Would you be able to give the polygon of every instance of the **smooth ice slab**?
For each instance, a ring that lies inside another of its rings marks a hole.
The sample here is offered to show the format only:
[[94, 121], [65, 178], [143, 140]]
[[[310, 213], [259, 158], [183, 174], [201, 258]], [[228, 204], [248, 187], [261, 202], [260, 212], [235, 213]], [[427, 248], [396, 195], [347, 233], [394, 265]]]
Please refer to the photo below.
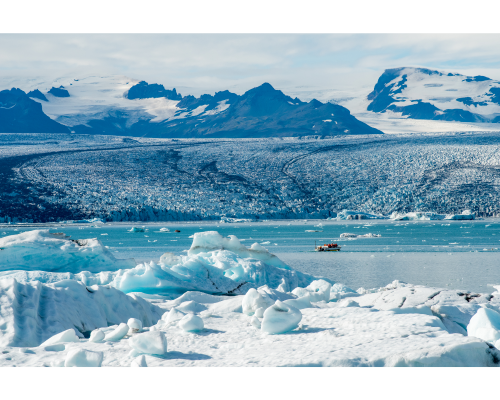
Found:
[[55, 335], [48, 339], [40, 345], [41, 347], [58, 344], [61, 343], [74, 342], [78, 342], [79, 340], [78, 336], [75, 333], [74, 329], [69, 329], [67, 330]]
[[103, 359], [103, 352], [98, 352], [82, 349], [73, 349], [68, 352], [64, 364], [65, 367], [101, 367]]
[[147, 332], [138, 334], [131, 337], [128, 341], [130, 347], [138, 353], [142, 353], [156, 355], [164, 355], [167, 351], [167, 339], [164, 332], [158, 331]]

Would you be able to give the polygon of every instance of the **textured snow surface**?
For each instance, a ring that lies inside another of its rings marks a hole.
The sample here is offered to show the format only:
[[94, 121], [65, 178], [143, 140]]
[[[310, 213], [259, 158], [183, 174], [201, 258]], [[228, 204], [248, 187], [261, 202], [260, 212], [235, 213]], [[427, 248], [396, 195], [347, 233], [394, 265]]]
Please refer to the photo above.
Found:
[[[297, 317], [293, 320], [294, 329], [290, 319], [288, 327], [293, 329], [285, 333], [271, 335], [265, 332], [266, 316], [278, 317], [284, 312], [274, 310], [274, 305], [266, 310], [263, 322], [256, 316], [248, 316], [240, 312], [224, 311], [207, 313], [202, 317], [204, 328], [197, 332], [187, 332], [176, 324], [169, 324], [163, 321], [141, 333], [129, 332], [121, 341], [96, 343], [81, 338], [79, 342], [65, 343], [60, 349], [50, 350], [40, 347], [27, 348], [3, 347], [0, 359], [0, 365], [33, 366], [54, 366], [99, 364], [99, 352], [103, 355], [102, 366], [326, 366], [497, 366], [500, 352], [480, 339], [448, 332], [440, 319], [434, 315], [415, 313], [397, 313], [393, 311], [362, 307], [342, 307], [340, 303], [317, 302], [313, 307], [293, 312], [301, 314], [302, 320]], [[280, 309], [285, 310], [286, 306], [278, 302]], [[113, 330], [116, 326], [104, 329]], [[211, 302], [207, 306], [218, 304]]]

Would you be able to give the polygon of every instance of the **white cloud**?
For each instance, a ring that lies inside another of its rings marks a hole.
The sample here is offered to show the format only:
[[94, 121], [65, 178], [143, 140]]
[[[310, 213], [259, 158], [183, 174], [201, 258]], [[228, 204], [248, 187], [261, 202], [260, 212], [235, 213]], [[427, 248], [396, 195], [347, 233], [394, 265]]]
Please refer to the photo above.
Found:
[[419, 66], [465, 73], [480, 74], [500, 80], [500, 72], [496, 67], [500, 62], [500, 35], [376, 34], [288, 35], [238, 34], [114, 34], [106, 35], [84, 34], [27, 35], [4, 34], [0, 36], [0, 76], [49, 76], [54, 78], [61, 75], [118, 74], [175, 87], [183, 94], [198, 94], [227, 89], [240, 93], [266, 81], [278, 88], [295, 92], [311, 90], [356, 90], [373, 86], [384, 69], [401, 66]]

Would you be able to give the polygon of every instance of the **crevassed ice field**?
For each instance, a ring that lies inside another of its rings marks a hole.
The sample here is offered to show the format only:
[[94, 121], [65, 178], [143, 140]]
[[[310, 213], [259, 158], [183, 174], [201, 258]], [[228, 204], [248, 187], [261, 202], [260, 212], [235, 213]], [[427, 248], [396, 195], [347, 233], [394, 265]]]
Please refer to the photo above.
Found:
[[66, 135], [0, 135], [0, 170], [5, 188], [0, 194], [0, 221], [43, 222], [87, 218], [101, 218], [110, 221], [200, 220], [218, 219], [222, 216], [250, 218], [325, 218], [345, 209], [388, 215], [393, 212], [430, 211], [441, 213], [459, 213], [468, 208], [478, 216], [500, 216], [500, 133], [381, 135], [359, 137], [311, 138], [239, 140], [168, 140]]

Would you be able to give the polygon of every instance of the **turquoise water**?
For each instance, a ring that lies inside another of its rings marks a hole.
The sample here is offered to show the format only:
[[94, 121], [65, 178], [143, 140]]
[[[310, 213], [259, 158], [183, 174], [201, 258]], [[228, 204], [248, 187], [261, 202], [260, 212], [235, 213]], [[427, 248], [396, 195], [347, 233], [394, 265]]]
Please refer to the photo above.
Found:
[[[353, 288], [363, 287], [368, 288], [384, 286], [396, 279], [411, 283], [485, 292], [494, 290], [488, 284], [500, 284], [500, 220], [483, 221], [414, 221], [346, 222], [314, 221], [303, 222], [277, 221], [237, 224], [205, 223], [120, 224], [76, 225], [46, 225], [53, 232], [63, 232], [75, 239], [97, 237], [119, 258], [133, 257], [138, 261], [158, 261], [160, 256], [167, 251], [181, 254], [190, 247], [192, 240], [190, 236], [197, 232], [215, 230], [225, 236], [236, 235], [247, 247], [256, 242], [261, 244], [298, 270], [344, 283]], [[334, 242], [342, 246], [342, 251], [338, 253], [316, 253], [312, 251], [315, 244]], [[41, 227], [7, 226], [0, 226], [0, 237]], [[353, 240], [339, 240], [340, 233], [368, 234], [380, 234], [381, 238], [360, 238]], [[147, 231], [133, 233], [127, 232], [131, 226], [144, 226]], [[160, 232], [161, 227], [171, 229], [168, 233]], [[307, 230], [320, 230], [323, 232], [304, 232]], [[174, 229], [179, 229], [181, 233], [174, 233]], [[314, 226], [322, 223], [323, 227]]]

